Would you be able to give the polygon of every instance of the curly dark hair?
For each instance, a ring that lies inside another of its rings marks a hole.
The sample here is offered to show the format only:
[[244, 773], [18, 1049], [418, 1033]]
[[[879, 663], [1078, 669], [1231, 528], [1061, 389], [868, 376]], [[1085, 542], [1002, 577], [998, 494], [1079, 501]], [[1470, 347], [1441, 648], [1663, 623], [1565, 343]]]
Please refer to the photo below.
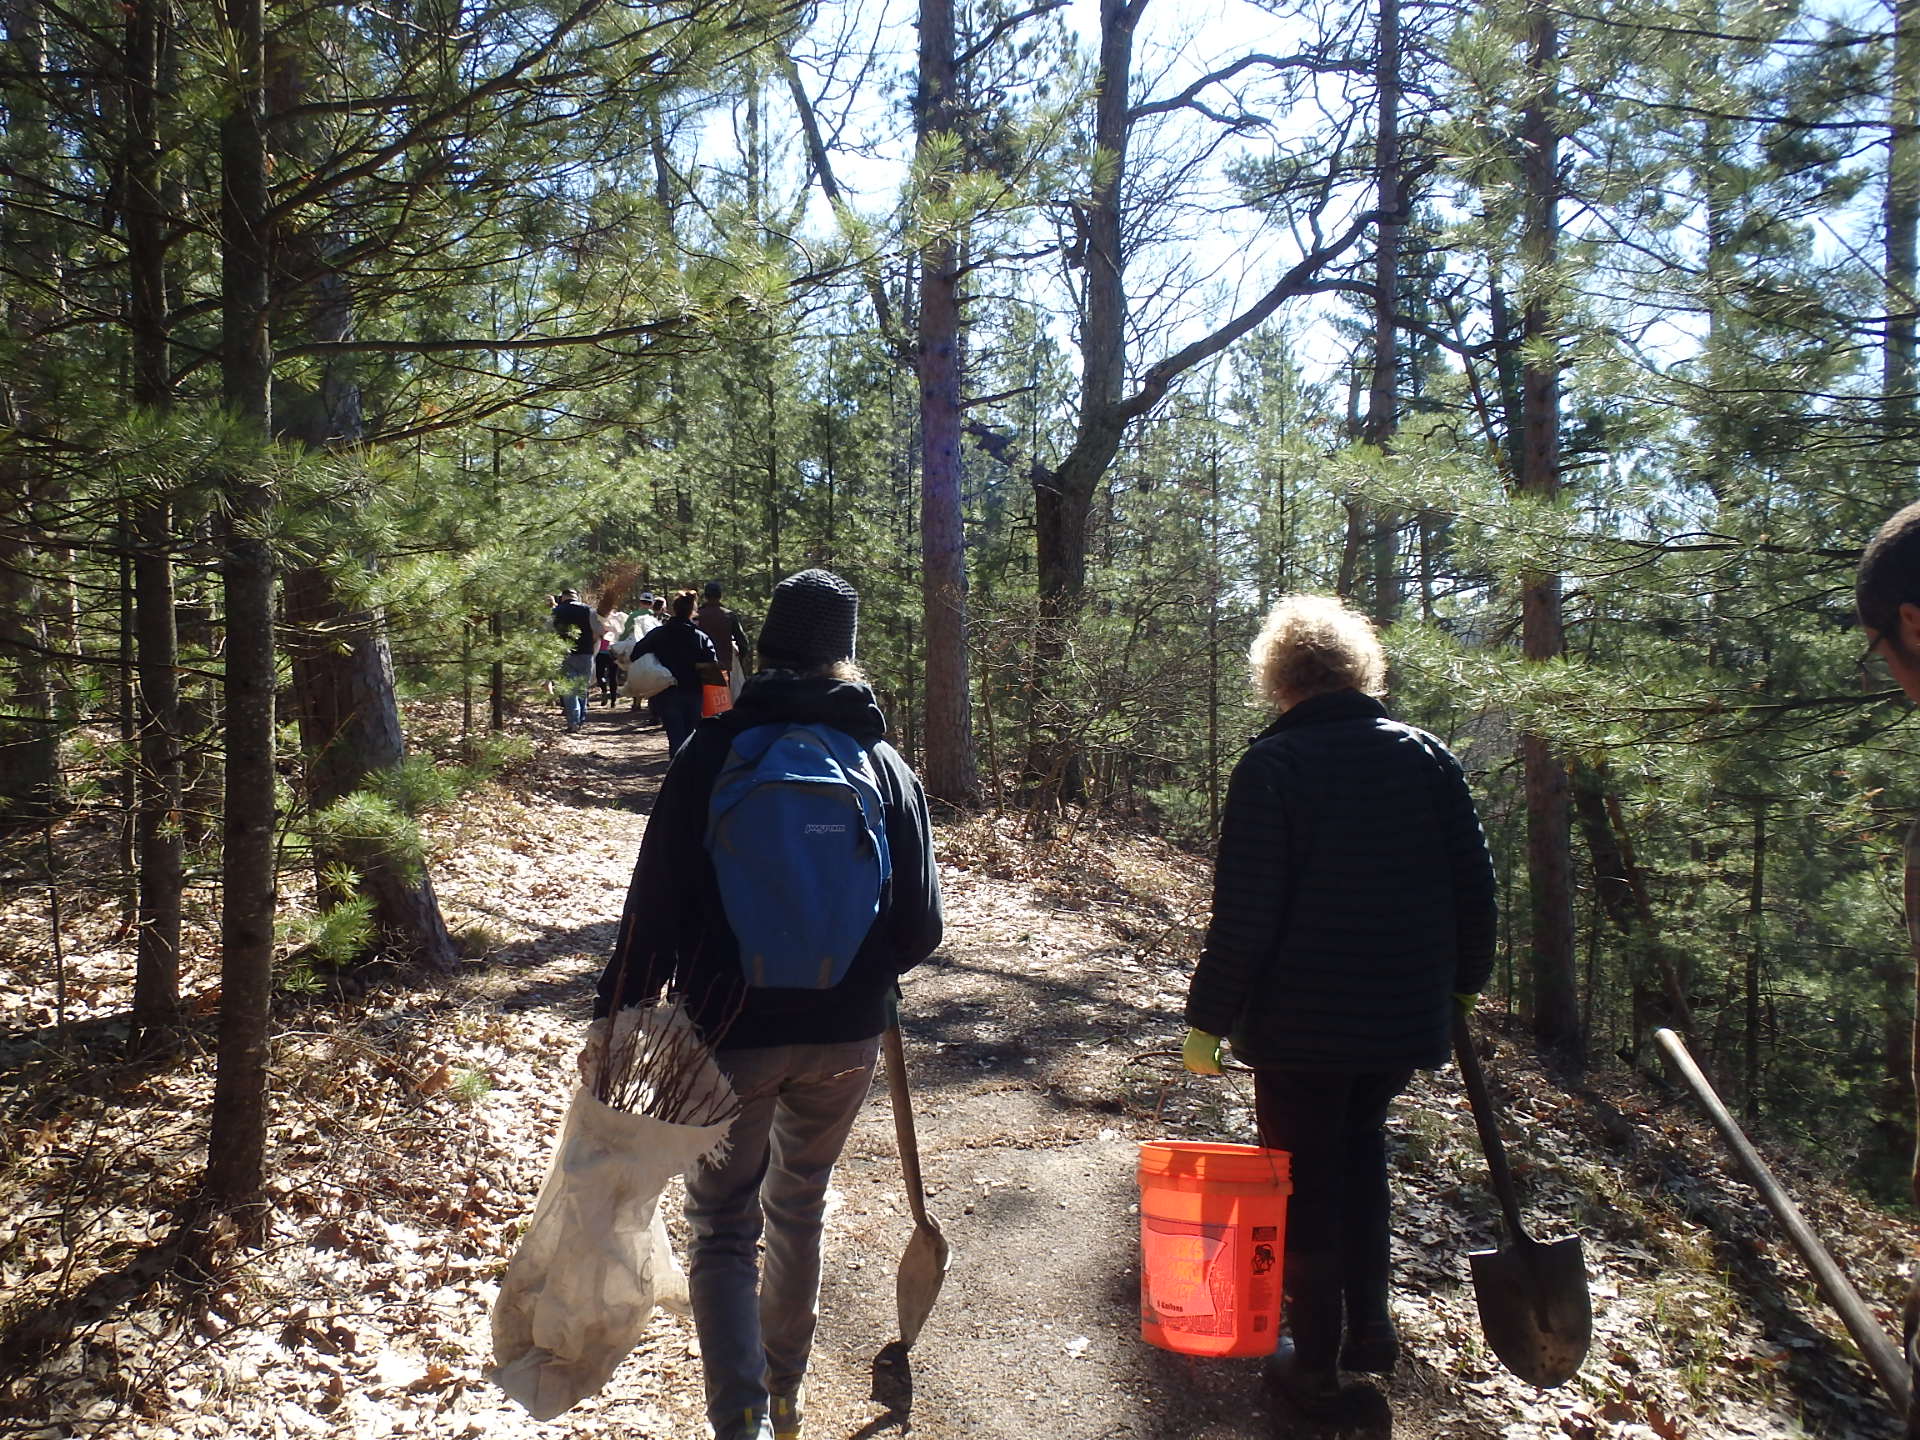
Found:
[[1856, 576], [1856, 608], [1859, 621], [1897, 651], [1904, 652], [1900, 639], [1900, 606], [1905, 603], [1920, 605], [1920, 501], [1906, 506], [1882, 524], [1862, 553]]

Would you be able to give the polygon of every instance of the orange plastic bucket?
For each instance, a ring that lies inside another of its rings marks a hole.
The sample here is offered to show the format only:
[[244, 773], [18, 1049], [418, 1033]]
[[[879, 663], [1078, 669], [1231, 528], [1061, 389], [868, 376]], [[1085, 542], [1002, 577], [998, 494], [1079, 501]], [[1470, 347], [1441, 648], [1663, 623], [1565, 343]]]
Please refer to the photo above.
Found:
[[1142, 1263], [1141, 1284], [1141, 1335], [1145, 1341], [1173, 1352], [1207, 1356], [1258, 1356], [1272, 1353], [1278, 1341], [1287, 1199], [1291, 1192], [1289, 1153], [1264, 1147], [1181, 1141], [1143, 1142], [1139, 1162]]
[[711, 717], [732, 709], [732, 699], [729, 687], [724, 685], [702, 685], [702, 717]]

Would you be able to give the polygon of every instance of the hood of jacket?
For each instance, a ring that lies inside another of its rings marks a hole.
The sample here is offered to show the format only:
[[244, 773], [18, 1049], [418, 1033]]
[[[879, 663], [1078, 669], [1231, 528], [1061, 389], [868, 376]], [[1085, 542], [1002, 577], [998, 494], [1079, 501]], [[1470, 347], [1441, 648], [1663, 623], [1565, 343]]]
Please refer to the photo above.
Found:
[[735, 731], [770, 723], [819, 723], [839, 730], [866, 746], [884, 739], [887, 723], [869, 686], [820, 675], [799, 675], [781, 671], [765, 671], [748, 679], [726, 719]]

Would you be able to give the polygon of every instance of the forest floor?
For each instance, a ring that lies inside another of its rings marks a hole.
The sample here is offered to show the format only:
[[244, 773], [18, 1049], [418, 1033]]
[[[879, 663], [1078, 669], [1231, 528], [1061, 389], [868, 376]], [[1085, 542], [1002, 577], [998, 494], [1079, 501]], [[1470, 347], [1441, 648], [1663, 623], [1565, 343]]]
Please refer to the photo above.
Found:
[[[536, 757], [432, 826], [433, 873], [451, 922], [485, 953], [460, 976], [286, 997], [275, 1054], [270, 1235], [262, 1250], [230, 1253], [215, 1286], [152, 1285], [130, 1303], [106, 1303], [187, 1195], [202, 1162], [212, 1029], [164, 1067], [119, 1063], [131, 962], [113, 898], [61, 884], [65, 1029], [56, 1030], [46, 875], [36, 850], [7, 854], [0, 924], [0, 1096], [0, 1434], [67, 1436], [701, 1437], [700, 1363], [690, 1322], [663, 1312], [602, 1394], [547, 1425], [535, 1424], [487, 1382], [489, 1305], [551, 1155], [590, 1001], [665, 758], [660, 732], [598, 707], [578, 738], [539, 715]], [[942, 952], [908, 979], [903, 1017], [929, 1194], [955, 1252], [945, 1291], [909, 1363], [893, 1347], [893, 1272], [910, 1232], [884, 1086], [877, 1087], [836, 1173], [806, 1427], [811, 1440], [861, 1440], [910, 1433], [934, 1440], [1180, 1440], [1342, 1433], [1298, 1424], [1264, 1395], [1258, 1360], [1189, 1360], [1138, 1339], [1137, 1144], [1160, 1135], [1251, 1140], [1250, 1095], [1144, 1053], [1178, 1045], [1182, 999], [1206, 907], [1206, 863], [1154, 838], [1073, 827], [1031, 844], [1012, 821], [985, 817], [937, 828], [949, 929]], [[1483, 1024], [1535, 1235], [1581, 1234], [1596, 1308], [1594, 1342], [1582, 1373], [1560, 1390], [1536, 1392], [1501, 1370], [1480, 1339], [1465, 1254], [1495, 1242], [1497, 1218], [1456, 1076], [1423, 1076], [1390, 1120], [1402, 1368], [1389, 1382], [1350, 1390], [1348, 1434], [1463, 1439], [1895, 1435], [1866, 1371], [1779, 1233], [1684, 1101], [1614, 1074], [1569, 1091], [1532, 1065], [1494, 1016]], [[1791, 1154], [1776, 1168], [1890, 1327], [1918, 1236]], [[203, 1017], [215, 1007], [214, 945], [202, 930], [186, 983]], [[70, 872], [109, 837], [78, 824], [60, 838]]]

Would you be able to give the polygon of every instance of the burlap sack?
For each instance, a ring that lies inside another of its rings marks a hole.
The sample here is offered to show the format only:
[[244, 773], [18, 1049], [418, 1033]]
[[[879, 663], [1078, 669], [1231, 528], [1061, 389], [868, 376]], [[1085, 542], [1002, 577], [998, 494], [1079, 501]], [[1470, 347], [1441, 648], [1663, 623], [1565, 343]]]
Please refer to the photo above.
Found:
[[[582, 1087], [574, 1095], [553, 1161], [492, 1311], [493, 1380], [537, 1420], [549, 1420], [601, 1389], [640, 1338], [656, 1302], [686, 1313], [686, 1278], [672, 1252], [658, 1203], [669, 1180], [720, 1149], [731, 1122], [699, 1127], [674, 1124], [610, 1108]], [[705, 1058], [710, 1075], [700, 1083], [726, 1089], [727, 1082]]]

